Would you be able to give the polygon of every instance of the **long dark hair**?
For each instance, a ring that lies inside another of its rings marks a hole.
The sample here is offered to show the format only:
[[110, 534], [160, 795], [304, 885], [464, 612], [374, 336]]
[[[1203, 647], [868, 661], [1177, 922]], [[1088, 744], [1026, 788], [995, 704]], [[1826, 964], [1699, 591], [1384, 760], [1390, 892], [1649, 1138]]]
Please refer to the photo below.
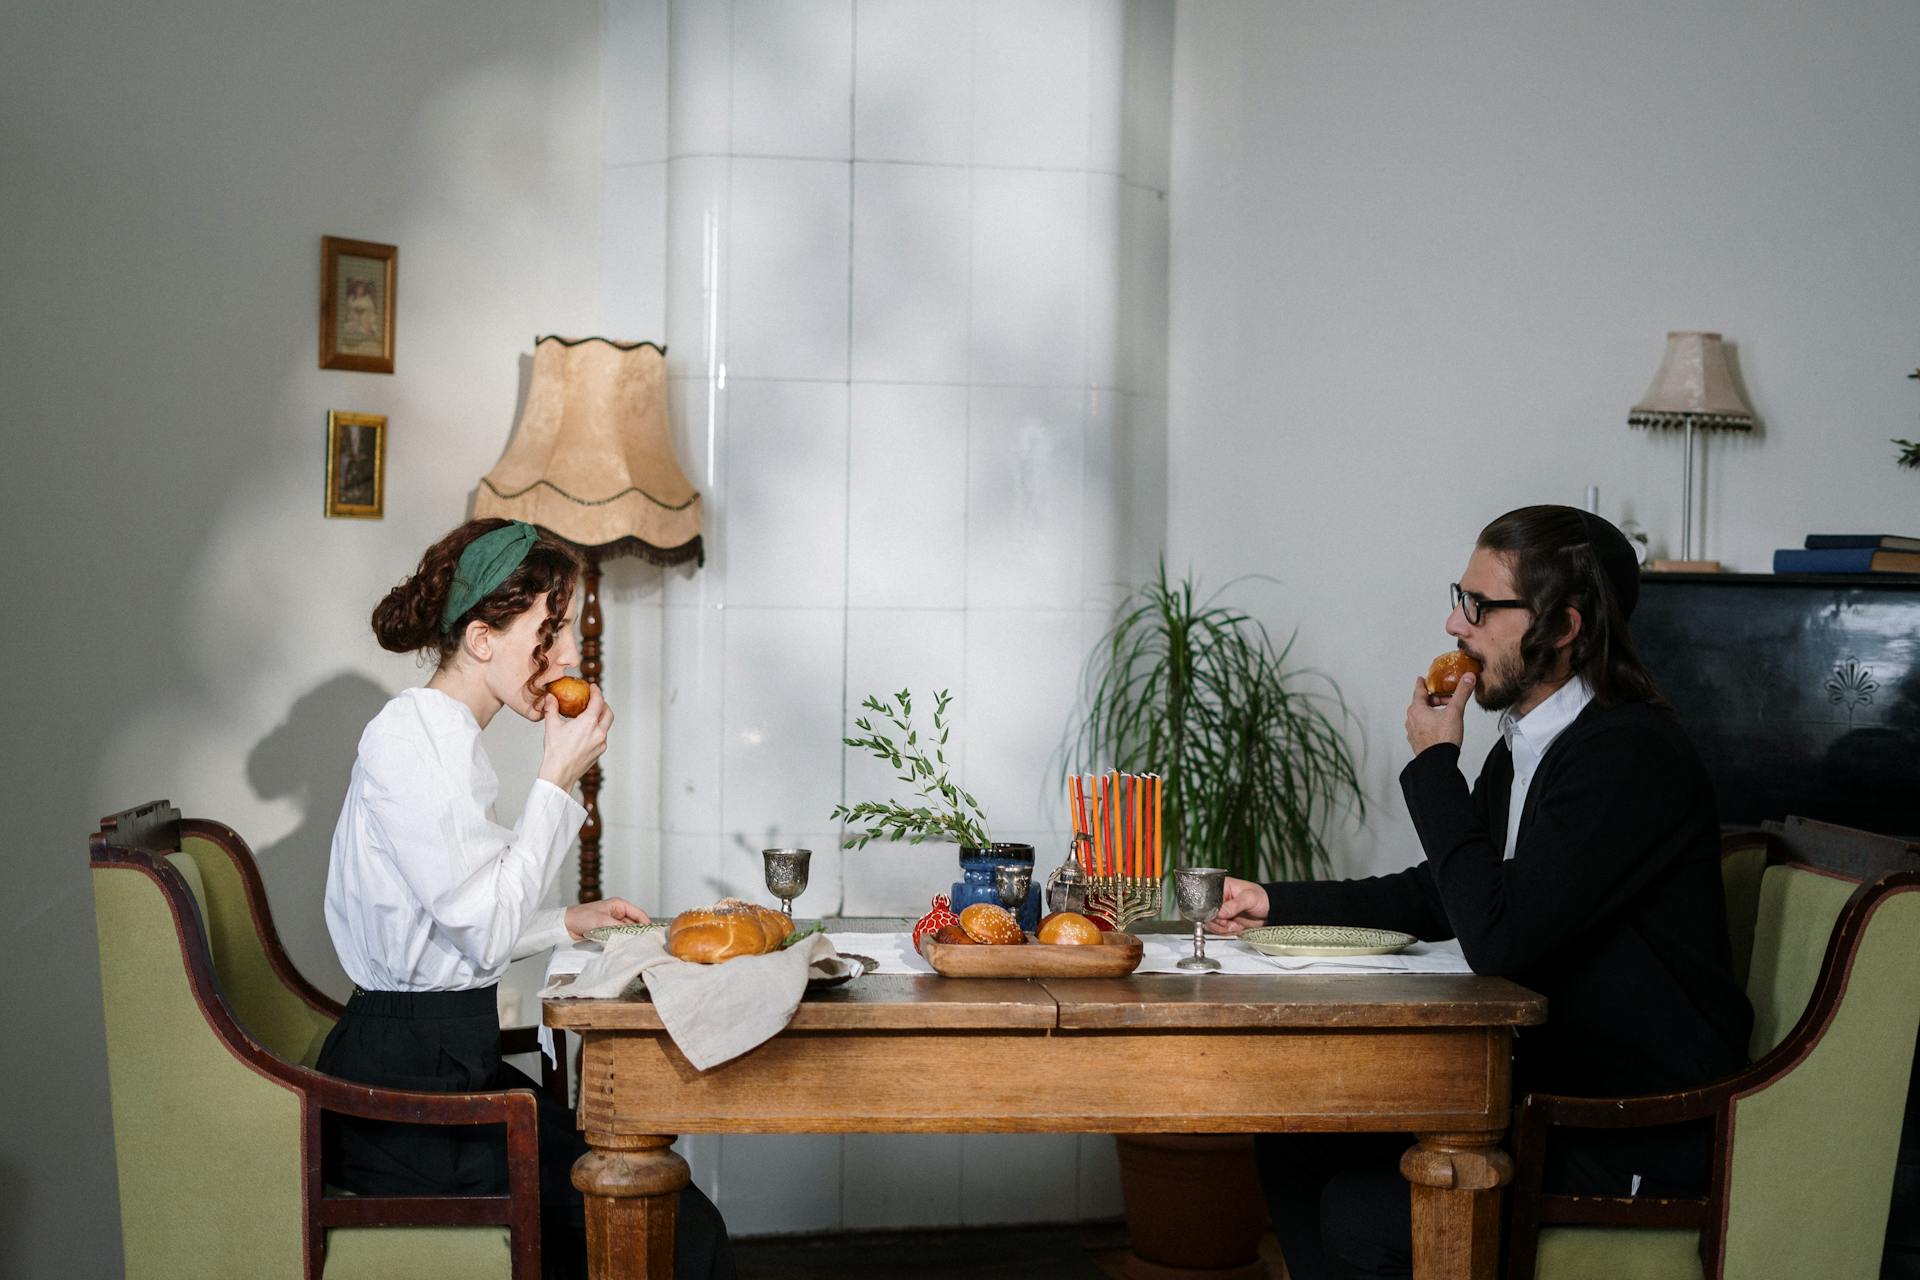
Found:
[[537, 700], [541, 692], [533, 681], [545, 666], [546, 656], [563, 623], [583, 563], [572, 550], [543, 532], [521, 563], [502, 583], [443, 631], [441, 621], [461, 554], [476, 538], [510, 523], [507, 519], [491, 517], [472, 520], [450, 532], [426, 550], [414, 574], [390, 590], [372, 612], [372, 627], [379, 644], [388, 651], [430, 653], [440, 666], [459, 649], [467, 625], [476, 619], [499, 631], [528, 611], [543, 592], [548, 594], [546, 617], [541, 622], [526, 685], [530, 699]]
[[1568, 647], [1570, 675], [1585, 678], [1600, 705], [1645, 701], [1666, 710], [1668, 705], [1635, 650], [1623, 604], [1578, 509], [1564, 506], [1538, 505], [1513, 510], [1492, 521], [1479, 535], [1478, 546], [1508, 558], [1518, 598], [1525, 600], [1532, 618], [1519, 646], [1528, 685], [1552, 678], [1557, 664], [1557, 643], [1567, 631], [1565, 610], [1572, 607], [1582, 618], [1579, 633]]

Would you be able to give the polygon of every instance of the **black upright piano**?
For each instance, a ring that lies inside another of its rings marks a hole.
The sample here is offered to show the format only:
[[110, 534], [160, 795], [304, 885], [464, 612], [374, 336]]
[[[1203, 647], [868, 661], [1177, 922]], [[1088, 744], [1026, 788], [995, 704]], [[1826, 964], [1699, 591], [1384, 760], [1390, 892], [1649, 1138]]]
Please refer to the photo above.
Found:
[[[1862, 575], [1645, 574], [1631, 629], [1641, 656], [1686, 726], [1713, 779], [1722, 821], [1726, 827], [1752, 828], [1793, 815], [1920, 840], [1920, 576]], [[1888, 1280], [1920, 1278], [1920, 1050], [1917, 1045], [1882, 1275]]]

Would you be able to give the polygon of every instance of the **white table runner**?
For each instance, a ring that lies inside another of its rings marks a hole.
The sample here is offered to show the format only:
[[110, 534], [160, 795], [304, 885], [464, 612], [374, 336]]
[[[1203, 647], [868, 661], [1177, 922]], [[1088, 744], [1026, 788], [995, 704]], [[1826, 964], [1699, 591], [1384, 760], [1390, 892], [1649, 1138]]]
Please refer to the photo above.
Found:
[[[1380, 956], [1331, 958], [1266, 957], [1237, 940], [1209, 937], [1205, 954], [1221, 962], [1221, 974], [1268, 974], [1290, 972], [1321, 974], [1398, 972], [1411, 973], [1471, 973], [1457, 942], [1417, 943], [1399, 953]], [[908, 933], [832, 933], [828, 935], [839, 952], [869, 957], [878, 962], [878, 974], [932, 974], [932, 967], [914, 950]], [[1143, 958], [1136, 974], [1181, 974], [1175, 962], [1192, 953], [1191, 935], [1143, 934]]]
[[[1265, 957], [1237, 940], [1208, 937], [1205, 953], [1220, 962], [1222, 974], [1255, 974], [1296, 973], [1320, 975], [1382, 973], [1471, 973], [1457, 942], [1416, 943], [1400, 953], [1378, 956], [1333, 958]], [[828, 936], [837, 952], [870, 958], [878, 963], [873, 972], [884, 975], [932, 975], [934, 970], [912, 947], [910, 932], [829, 932]], [[1145, 934], [1138, 975], [1183, 974], [1176, 961], [1192, 953], [1191, 935]], [[602, 949], [598, 943], [584, 942], [556, 948], [548, 963], [544, 986], [561, 974], [577, 973]], [[551, 1059], [557, 1052], [552, 1031], [542, 1026], [538, 1039]]]

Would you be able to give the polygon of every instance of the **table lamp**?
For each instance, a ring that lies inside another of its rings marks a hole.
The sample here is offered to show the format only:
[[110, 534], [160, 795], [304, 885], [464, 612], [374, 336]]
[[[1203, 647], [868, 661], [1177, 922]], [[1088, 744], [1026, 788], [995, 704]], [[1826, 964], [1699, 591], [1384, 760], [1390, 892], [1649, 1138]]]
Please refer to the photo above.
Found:
[[[676, 459], [668, 428], [664, 350], [653, 343], [548, 336], [537, 339], [526, 404], [503, 458], [480, 482], [473, 515], [509, 517], [533, 523], [574, 547], [585, 561], [580, 615], [582, 674], [591, 684], [601, 682], [603, 620], [598, 596], [603, 559], [633, 554], [657, 564], [702, 563], [701, 501]], [[601, 769], [597, 763], [580, 781], [587, 816], [580, 833], [579, 901], [600, 899]]]
[[1719, 561], [1691, 559], [1691, 510], [1693, 495], [1693, 430], [1752, 430], [1755, 416], [1735, 384], [1720, 333], [1688, 331], [1668, 332], [1666, 351], [1649, 391], [1629, 413], [1629, 426], [1659, 429], [1684, 428], [1682, 525], [1679, 560], [1654, 560], [1649, 569], [1673, 571], [1719, 572]]

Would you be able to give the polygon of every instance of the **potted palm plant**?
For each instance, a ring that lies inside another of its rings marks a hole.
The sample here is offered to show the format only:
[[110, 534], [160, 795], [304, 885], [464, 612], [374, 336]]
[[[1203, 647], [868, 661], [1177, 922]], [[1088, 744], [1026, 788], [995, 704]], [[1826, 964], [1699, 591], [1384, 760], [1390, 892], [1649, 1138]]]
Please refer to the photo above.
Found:
[[1238, 878], [1264, 882], [1309, 876], [1330, 867], [1323, 831], [1335, 815], [1348, 810], [1364, 819], [1365, 799], [1342, 725], [1352, 720], [1336, 683], [1322, 675], [1286, 667], [1292, 641], [1277, 651], [1262, 623], [1215, 600], [1196, 601], [1192, 577], [1170, 584], [1163, 561], [1154, 579], [1124, 601], [1084, 669], [1085, 713], [1074, 736], [1072, 754], [1089, 767], [1164, 774], [1168, 864], [1221, 866]]
[[[1344, 730], [1351, 717], [1333, 680], [1286, 665], [1292, 641], [1277, 650], [1262, 623], [1213, 599], [1197, 600], [1192, 577], [1170, 583], [1162, 561], [1154, 578], [1123, 602], [1084, 670], [1085, 712], [1071, 738], [1074, 761], [1089, 768], [1158, 772], [1165, 775], [1167, 864], [1224, 866], [1236, 878], [1260, 882], [1309, 876], [1330, 867], [1324, 832], [1333, 816], [1348, 811], [1364, 819], [1365, 799]], [[1138, 1259], [1185, 1274], [1237, 1277], [1267, 1274], [1257, 1252], [1266, 1217], [1247, 1135], [1117, 1135], [1132, 1248]]]

